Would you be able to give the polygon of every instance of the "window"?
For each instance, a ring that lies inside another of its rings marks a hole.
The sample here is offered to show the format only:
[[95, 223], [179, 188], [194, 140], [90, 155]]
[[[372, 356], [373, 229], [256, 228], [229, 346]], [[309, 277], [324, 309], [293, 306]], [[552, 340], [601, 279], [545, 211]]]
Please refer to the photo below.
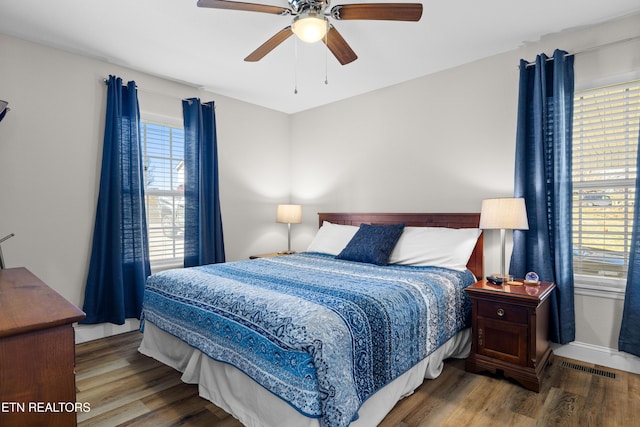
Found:
[[143, 120], [141, 124], [141, 132], [144, 158], [145, 182], [145, 191], [150, 260], [153, 268], [164, 265], [176, 265], [182, 262], [184, 254], [184, 132], [182, 128], [148, 122]]
[[640, 116], [640, 80], [621, 84], [576, 92], [574, 100], [573, 139], [573, 230], [574, 270], [575, 274], [626, 279], [635, 197], [636, 162]]

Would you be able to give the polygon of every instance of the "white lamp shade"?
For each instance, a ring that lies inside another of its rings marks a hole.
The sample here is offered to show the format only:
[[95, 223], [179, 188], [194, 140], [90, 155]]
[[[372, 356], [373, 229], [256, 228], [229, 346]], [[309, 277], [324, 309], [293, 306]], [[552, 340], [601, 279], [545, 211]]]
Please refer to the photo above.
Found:
[[482, 201], [480, 222], [478, 228], [485, 229], [500, 229], [523, 230], [528, 230], [528, 223], [524, 198], [496, 198], [494, 199], [486, 199]]
[[324, 16], [313, 13], [309, 13], [307, 14], [302, 14], [296, 17], [291, 27], [293, 33], [301, 40], [308, 43], [313, 43], [319, 41], [325, 36], [329, 29], [329, 24], [327, 20]]
[[287, 204], [277, 205], [276, 221], [279, 223], [296, 224], [301, 223], [302, 217], [302, 210], [301, 205]]

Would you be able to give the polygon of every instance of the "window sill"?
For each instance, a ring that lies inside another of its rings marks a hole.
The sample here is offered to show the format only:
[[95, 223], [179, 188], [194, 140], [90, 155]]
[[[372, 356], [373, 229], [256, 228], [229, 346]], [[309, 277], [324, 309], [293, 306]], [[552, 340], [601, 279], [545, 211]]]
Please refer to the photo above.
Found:
[[168, 260], [156, 262], [151, 265], [151, 270], [152, 274], [167, 270], [179, 268], [184, 268], [184, 263], [182, 259], [171, 259], [173, 260]]
[[596, 276], [575, 275], [574, 280], [574, 290], [576, 295], [581, 295], [604, 298], [624, 300], [626, 284], [626, 279], [609, 278]]

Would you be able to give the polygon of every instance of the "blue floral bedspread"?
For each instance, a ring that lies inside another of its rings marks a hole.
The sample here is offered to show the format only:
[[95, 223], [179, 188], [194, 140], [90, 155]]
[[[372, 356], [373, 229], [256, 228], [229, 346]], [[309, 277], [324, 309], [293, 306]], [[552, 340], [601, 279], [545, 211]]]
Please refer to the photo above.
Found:
[[319, 253], [302, 253], [294, 255], [226, 263], [167, 271], [152, 275], [147, 281], [144, 299], [143, 319], [174, 335], [216, 360], [232, 364], [306, 416], [320, 418], [321, 426], [342, 427], [357, 419], [357, 410], [367, 398], [420, 361], [470, 323], [470, 303], [463, 288], [474, 282], [473, 274], [434, 267], [381, 266], [340, 260]]

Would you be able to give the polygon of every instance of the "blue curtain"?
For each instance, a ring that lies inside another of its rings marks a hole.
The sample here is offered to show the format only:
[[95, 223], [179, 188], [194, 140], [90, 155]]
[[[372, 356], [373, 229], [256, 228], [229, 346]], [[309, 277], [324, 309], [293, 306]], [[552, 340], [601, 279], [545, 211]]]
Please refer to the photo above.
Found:
[[620, 351], [624, 351], [640, 357], [640, 203], [638, 203], [638, 198], [640, 194], [640, 134], [639, 136], [637, 174], [635, 186], [636, 202], [634, 206], [634, 218], [632, 234], [632, 239], [629, 257], [629, 266], [628, 270], [623, 313], [618, 345]]
[[555, 342], [564, 344], [575, 340], [574, 287], [572, 252], [572, 174], [571, 145], [574, 88], [573, 57], [560, 50], [556, 50], [552, 61], [543, 54], [538, 56], [534, 66], [521, 59], [516, 150], [514, 195], [525, 199], [530, 229], [526, 231], [514, 231], [514, 246], [509, 273], [521, 278], [529, 271], [535, 271], [543, 281], [554, 281], [557, 287], [551, 298], [551, 324], [550, 337]]
[[184, 181], [185, 200], [184, 267], [224, 262], [225, 258], [221, 212], [219, 197], [217, 140], [214, 102], [202, 104], [198, 98], [183, 100], [183, 108], [185, 139], [185, 164]]
[[80, 323], [91, 324], [108, 322], [122, 325], [126, 318], [140, 318], [145, 280], [150, 274], [149, 256], [143, 184], [143, 166], [139, 128], [139, 109], [135, 82], [131, 81], [124, 87], [120, 78], [110, 76], [107, 85], [107, 102], [101, 174], [89, 270], [86, 285], [83, 310], [87, 316]]

